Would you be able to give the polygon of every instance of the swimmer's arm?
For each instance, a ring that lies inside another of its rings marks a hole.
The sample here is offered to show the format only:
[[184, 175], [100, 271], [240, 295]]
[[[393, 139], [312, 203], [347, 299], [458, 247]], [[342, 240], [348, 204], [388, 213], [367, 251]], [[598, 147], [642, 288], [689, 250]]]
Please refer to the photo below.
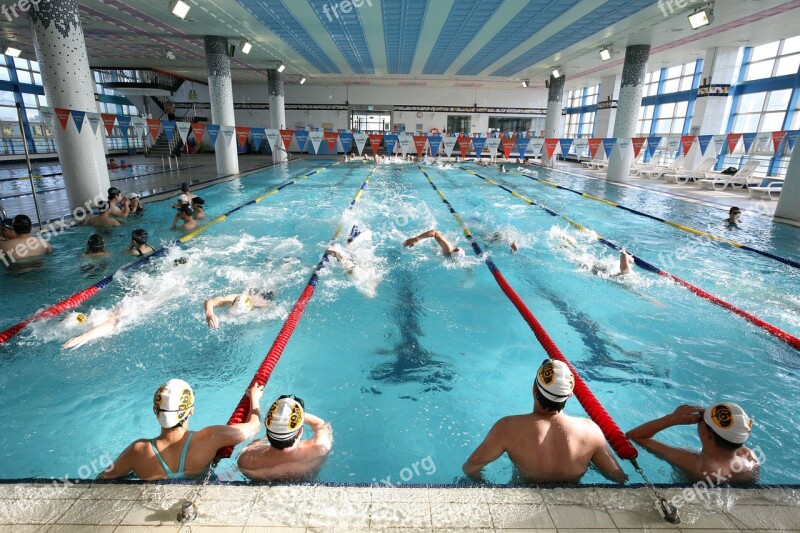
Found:
[[703, 411], [702, 407], [687, 405], [681, 405], [673, 413], [646, 423], [630, 431], [626, 435], [640, 446], [686, 473], [695, 476], [699, 475], [702, 468], [702, 461], [698, 454], [687, 450], [660, 443], [653, 438], [658, 432], [676, 425], [688, 425], [695, 424], [701, 419]]
[[215, 450], [229, 446], [234, 446], [242, 442], [251, 438], [257, 434], [261, 426], [260, 417], [260, 400], [263, 393], [264, 386], [254, 385], [246, 393], [250, 398], [250, 409], [246, 422], [238, 424], [218, 426], [210, 426], [200, 431], [209, 434]]
[[84, 345], [87, 343], [110, 334], [114, 331], [118, 323], [118, 316], [115, 312], [104, 322], [83, 334], [69, 339], [61, 348], [65, 348], [75, 349]]
[[595, 445], [595, 452], [591, 459], [592, 464], [608, 479], [623, 484], [627, 481], [628, 477], [622, 469], [609, 448], [606, 440], [599, 427], [595, 426], [595, 433], [594, 437]]
[[503, 422], [501, 418], [491, 429], [484, 440], [470, 456], [462, 467], [463, 472], [472, 479], [478, 481], [482, 481], [481, 471], [487, 465], [499, 458], [505, 451], [505, 447], [501, 436], [502, 432], [500, 427]]
[[239, 295], [234, 294], [208, 299], [204, 302], [204, 309], [207, 323], [210, 328], [217, 328], [219, 325], [218, 320], [214, 312], [214, 308], [221, 306], [232, 306]]
[[176, 229], [178, 220], [179, 220], [179, 216], [178, 213], [176, 213], [172, 224], [171, 229], [174, 230]]
[[327, 455], [330, 451], [332, 447], [332, 427], [322, 419], [310, 413], [304, 413], [304, 422], [314, 431], [314, 437], [310, 440], [318, 449], [321, 455]]
[[44, 244], [45, 248], [45, 253], [47, 254], [51, 254], [52, 252], [52, 248], [48, 241], [43, 239]]
[[146, 440], [142, 439], [133, 442], [122, 452], [114, 462], [98, 475], [97, 479], [116, 479], [124, 477], [134, 472], [134, 468], [137, 458], [144, 447], [149, 446]]
[[691, 478], [702, 478], [702, 460], [699, 454], [691, 451], [667, 445], [659, 442], [654, 439], [649, 438], [647, 439], [634, 439], [636, 443], [657, 457], [667, 462], [680, 470]]

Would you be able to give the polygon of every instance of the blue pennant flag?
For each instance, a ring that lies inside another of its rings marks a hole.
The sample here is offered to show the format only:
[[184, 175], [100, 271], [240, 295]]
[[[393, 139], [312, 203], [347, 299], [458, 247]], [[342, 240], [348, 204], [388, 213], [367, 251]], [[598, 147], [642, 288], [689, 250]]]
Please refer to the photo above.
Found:
[[349, 153], [354, 139], [352, 132], [347, 131], [339, 132], [339, 138], [343, 151], [345, 154]]
[[394, 154], [394, 150], [396, 145], [398, 141], [398, 135], [389, 134], [384, 136], [383, 140], [387, 150], [388, 155], [391, 156]]
[[171, 121], [161, 121], [163, 131], [168, 141], [171, 142], [174, 136], [177, 126], [175, 121]]
[[480, 158], [483, 150], [486, 143], [487, 137], [474, 137], [472, 140], [474, 150], [477, 157]]
[[80, 133], [83, 125], [86, 113], [85, 111], [78, 111], [72, 110], [71, 113], [74, 122], [79, 133]]
[[749, 153], [751, 147], [757, 136], [757, 133], [745, 133], [742, 137], [744, 143], [745, 153]]
[[127, 139], [129, 134], [129, 129], [131, 122], [132, 117], [125, 115], [117, 115], [117, 122], [123, 136], [123, 138]]
[[220, 125], [212, 124], [208, 124], [205, 131], [212, 146], [216, 146], [217, 138], [220, 132]]
[[661, 142], [662, 137], [653, 136], [648, 138], [648, 147], [647, 147], [649, 155], [652, 158], [655, 154]]
[[432, 135], [428, 137], [431, 153], [435, 157], [438, 155], [442, 141], [442, 135]]
[[560, 142], [564, 158], [566, 158], [574, 142], [574, 139], [568, 138], [562, 138], [564, 139], [560, 139]]
[[608, 158], [609, 158], [613, 150], [613, 149], [617, 142], [617, 138], [604, 138], [603, 141], [604, 146], [607, 159]]
[[713, 139], [713, 135], [701, 135], [697, 137], [699, 144], [701, 152], [701, 156], [705, 154], [707, 150], [708, 146], [709, 146]]
[[304, 151], [307, 142], [309, 137], [309, 130], [295, 130], [295, 139], [297, 143], [300, 152]]
[[791, 130], [787, 132], [785, 142], [788, 142], [789, 148], [791, 150], [793, 150], [795, 145], [796, 140], [800, 137], [800, 130]]
[[520, 158], [524, 158], [530, 141], [530, 137], [526, 137], [518, 136], [516, 142], [516, 144], [519, 155]]
[[260, 128], [256, 127], [251, 129], [250, 133], [252, 137], [253, 143], [256, 148], [256, 150], [260, 149], [262, 143], [265, 138], [266, 134], [265, 132], [265, 128]]

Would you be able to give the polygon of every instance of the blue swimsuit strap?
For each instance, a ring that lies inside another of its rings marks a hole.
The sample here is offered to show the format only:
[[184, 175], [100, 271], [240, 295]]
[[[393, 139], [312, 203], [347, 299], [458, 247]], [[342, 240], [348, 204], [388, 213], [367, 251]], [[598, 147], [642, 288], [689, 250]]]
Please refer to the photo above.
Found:
[[173, 472], [164, 461], [156, 446], [156, 439], [151, 439], [150, 443], [154, 453], [164, 469], [169, 479], [185, 476], [184, 470], [185, 466], [185, 460], [189, 445], [191, 441], [194, 432], [190, 432], [186, 442], [183, 447], [178, 468], [178, 472]]

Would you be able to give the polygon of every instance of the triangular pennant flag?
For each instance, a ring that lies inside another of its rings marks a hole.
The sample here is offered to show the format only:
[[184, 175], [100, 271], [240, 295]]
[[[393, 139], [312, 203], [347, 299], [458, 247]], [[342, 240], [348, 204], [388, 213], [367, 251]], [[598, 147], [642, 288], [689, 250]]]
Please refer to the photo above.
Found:
[[[281, 147], [282, 142], [281, 139], [281, 130], [275, 129], [264, 129], [264, 137], [266, 140], [269, 147], [272, 152], [278, 151]], [[291, 130], [284, 130], [290, 132], [291, 134]], [[290, 141], [291, 143], [291, 136]]]
[[194, 137], [196, 143], [199, 145], [202, 141], [203, 136], [206, 130], [206, 124], [201, 122], [191, 123], [191, 130]]
[[545, 148], [548, 159], [552, 159], [552, 158], [559, 143], [559, 139], [551, 139], [547, 138], [549, 139], [545, 139]]
[[697, 137], [694, 135], [689, 135], [681, 137], [681, 143], [683, 151], [683, 155], [686, 156], [688, 155], [694, 142]]
[[339, 136], [338, 132], [324, 132], [324, 139], [327, 145], [329, 153], [334, 154], [338, 153], [336, 147]]
[[620, 152], [627, 152], [632, 145], [632, 139], [626, 138], [618, 138], [617, 143], [617, 147], [619, 148]]
[[734, 152], [739, 142], [742, 137], [742, 134], [734, 133], [730, 133], [727, 138], [728, 144], [728, 153], [731, 154]]
[[667, 137], [667, 146], [669, 154], [675, 154], [677, 155], [680, 149], [681, 145], [681, 137]]
[[353, 132], [348, 131], [344, 131], [339, 133], [339, 140], [341, 144], [343, 152], [346, 154], [350, 153], [354, 138]]
[[191, 123], [187, 122], [176, 122], [176, 130], [178, 133], [182, 142], [187, 144], [188, 139], [191, 129]]
[[[134, 135], [138, 138], [142, 138], [145, 136], [148, 127], [145, 119], [141, 117], [130, 117], [129, 125], [134, 127]], [[121, 117], [118, 117], [118, 124], [121, 124]]]
[[753, 143], [756, 138], [757, 133], [746, 133], [742, 135], [742, 137], [744, 143], [745, 153], [749, 153]]
[[220, 133], [222, 134], [224, 142], [224, 146], [230, 146], [233, 139], [236, 134], [236, 129], [234, 126], [220, 125]]
[[247, 141], [250, 135], [250, 127], [235, 127], [238, 148], [244, 150], [247, 145]]
[[723, 152], [727, 137], [726, 135], [714, 135], [712, 140], [712, 144], [714, 148], [714, 155], [715, 157]]
[[487, 142], [487, 138], [483, 136], [479, 136], [472, 139], [473, 146], [476, 156], [480, 159], [484, 148]]
[[634, 159], [638, 158], [644, 145], [648, 141], [647, 137], [632, 138], [632, 143], [634, 151]]
[[[383, 134], [369, 134], [368, 137], [371, 148], [373, 152], [373, 155], [377, 155], [384, 137]], [[389, 152], [390, 157], [393, 152]]]
[[773, 132], [772, 137], [775, 153], [778, 154], [779, 149], [787, 135], [787, 131], [781, 131]]
[[129, 129], [132, 122], [132, 117], [125, 115], [117, 115], [117, 122], [120, 129], [122, 135], [124, 139], [127, 139], [129, 134]]
[[104, 113], [105, 114], [101, 114], [102, 119], [108, 136], [111, 136], [113, 133], [113, 128], [117, 119], [117, 115]]
[[700, 149], [701, 156], [705, 156], [707, 150], [713, 139], [714, 135], [701, 135], [697, 137]]
[[657, 150], [661, 143], [662, 137], [658, 136], [652, 136], [648, 138], [648, 142], [647, 147], [648, 153], [651, 159], [655, 155]]
[[508, 160], [516, 142], [516, 135], [511, 137], [504, 137], [500, 139], [500, 143], [502, 152], [504, 156], [504, 159]]
[[[394, 154], [395, 148], [398, 141], [398, 135], [388, 134], [386, 135], [381, 135], [385, 144], [387, 152], [390, 157]], [[370, 142], [374, 151], [375, 151], [375, 147], [373, 135], [370, 135]]]
[[409, 134], [401, 134], [398, 141], [403, 157], [404, 157], [414, 149], [414, 143], [413, 136]]
[[531, 138], [528, 150], [533, 157], [539, 157], [545, 144], [545, 138]]
[[516, 140], [516, 146], [518, 153], [518, 157], [523, 159], [525, 158], [525, 154], [528, 148], [531, 138], [519, 135]]
[[[280, 136], [285, 150], [288, 152], [290, 148], [291, 143], [294, 138], [294, 130], [279, 130]], [[267, 133], [267, 138], [270, 139], [270, 129]], [[300, 147], [299, 150], [302, 151], [302, 147]], [[271, 143], [271, 148], [274, 150]]]
[[422, 157], [424, 151], [428, 142], [428, 137], [424, 135], [417, 135], [413, 137], [414, 144], [418, 157]]
[[610, 158], [611, 152], [612, 154], [613, 149], [617, 142], [617, 138], [604, 138], [603, 141], [605, 151], [607, 159], [609, 156]]
[[308, 141], [310, 132], [307, 130], [295, 130], [294, 135], [296, 141], [300, 152], [304, 151], [306, 149], [306, 145]]
[[39, 111], [43, 121], [47, 124], [52, 127], [54, 125], [54, 121], [56, 116], [54, 109], [49, 107], [39, 107]]
[[569, 153], [573, 145], [574, 139], [568, 138], [560, 139], [561, 148], [562, 150], [562, 154], [565, 159]]
[[795, 143], [800, 136], [800, 130], [791, 130], [787, 133], [786, 137], [790, 152], [794, 150]]
[[588, 138], [578, 138], [574, 140], [573, 146], [575, 147], [575, 151], [578, 156], [583, 156], [588, 145]]
[[148, 127], [149, 131], [153, 141], [155, 142], [159, 134], [161, 127], [161, 121], [156, 119], [148, 119], [146, 120]]
[[261, 145], [265, 138], [266, 132], [265, 128], [253, 127], [250, 131], [255, 149], [257, 152], [261, 147]]
[[446, 157], [451, 157], [457, 142], [457, 137], [451, 135], [447, 135], [442, 138], [442, 142], [444, 147]]
[[597, 154], [600, 148], [603, 144], [603, 138], [589, 138], [589, 147], [592, 160], [597, 158]]
[[66, 109], [59, 108], [55, 108], [55, 112], [63, 131], [65, 130], [69, 120], [70, 116], [70, 111]]
[[88, 112], [86, 116], [94, 134], [97, 134], [99, 124], [101, 120], [100, 114], [96, 113]]
[[465, 134], [460, 134], [457, 140], [458, 147], [462, 158], [466, 157], [469, 151], [472, 140], [470, 137], [463, 135]]
[[357, 150], [359, 155], [363, 155], [363, 151], [369, 138], [368, 134], [362, 132], [358, 132], [353, 134], [353, 139]]
[[442, 135], [430, 135], [428, 139], [430, 150], [432, 156], [437, 157], [439, 153], [442, 142]]
[[755, 145], [755, 151], [766, 151], [771, 149], [772, 145], [771, 141], [773, 137], [772, 132], [762, 132], [756, 134]]
[[86, 111], [79, 111], [73, 110], [70, 112], [78, 132], [79, 133], [81, 132], [84, 121], [86, 115]]
[[324, 132], [320, 130], [314, 130], [309, 132], [309, 139], [311, 143], [311, 146], [313, 150], [313, 154], [319, 154], [319, 148], [324, 138]]
[[161, 121], [161, 128], [163, 129], [165, 136], [169, 142], [172, 142], [176, 129], [176, 121]]
[[216, 146], [217, 139], [221, 129], [220, 125], [212, 124], [207, 124], [205, 128], [205, 132], [207, 133], [210, 143], [212, 147]]
[[499, 137], [489, 137], [486, 141], [486, 146], [489, 150], [491, 159], [495, 159], [497, 156], [498, 148], [499, 148], [501, 140]]

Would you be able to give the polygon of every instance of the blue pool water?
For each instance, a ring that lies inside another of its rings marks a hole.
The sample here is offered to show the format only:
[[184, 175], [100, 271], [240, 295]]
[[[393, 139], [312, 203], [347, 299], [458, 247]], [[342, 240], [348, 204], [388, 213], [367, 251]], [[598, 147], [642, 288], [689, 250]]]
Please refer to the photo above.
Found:
[[[443, 260], [432, 241], [404, 250], [402, 240], [435, 226], [451, 240], [466, 244], [460, 228], [416, 165], [380, 165], [358, 204], [346, 209], [373, 167], [354, 162], [331, 167], [244, 209], [139, 271], [125, 274], [80, 308], [95, 323], [117, 306], [127, 313], [115, 334], [70, 352], [59, 347], [84, 328], [71, 319], [39, 322], [0, 348], [0, 453], [3, 478], [82, 476], [102, 457], [115, 457], [130, 441], [159, 433], [150, 405], [153, 390], [166, 379], [179, 376], [193, 385], [197, 398], [192, 428], [226, 422], [337, 228], [358, 224], [366, 230], [352, 248], [358, 267], [351, 276], [336, 267], [323, 269], [315, 293], [267, 387], [264, 403], [290, 392], [304, 399], [308, 410], [333, 423], [335, 448], [319, 475], [320, 481], [355, 483], [461, 483], [461, 465], [498, 417], [530, 411], [532, 376], [546, 355], [484, 265], [474, 254], [460, 264]], [[761, 473], [763, 483], [799, 483], [798, 430], [791, 417], [800, 387], [800, 353], [754, 326], [665, 279], [641, 270], [623, 282], [591, 274], [590, 264], [616, 265], [616, 255], [588, 235], [461, 170], [428, 168], [428, 173], [623, 430], [672, 411], [680, 403], [706, 405], [724, 399], [739, 402], [756, 421], [750, 445], [760, 447], [767, 460]], [[721, 244], [711, 244], [665, 225], [516, 176], [480, 168], [481, 173], [581, 223], [648, 260], [791, 333], [800, 335], [800, 276], [795, 268]], [[563, 173], [540, 170], [544, 178], [797, 260], [800, 231], [752, 216], [736, 231], [725, 230], [719, 210]], [[108, 261], [88, 264], [77, 259], [91, 230], [77, 227], [54, 239], [54, 254], [40, 271], [20, 276], [3, 273], [3, 328], [115, 271], [129, 259], [116, 252]], [[302, 161], [201, 190], [211, 218], [327, 163], [323, 161]], [[221, 328], [207, 329], [201, 304], [209, 296], [241, 292], [250, 285], [274, 291], [274, 308], [237, 317], [220, 312]], [[107, 234], [110, 249], [121, 250], [135, 226], [147, 228], [154, 242], [168, 243], [179, 235], [169, 230], [173, 212], [168, 201], [148, 204], [145, 216]], [[640, 462], [654, 482], [678, 481], [666, 465], [643, 451]], [[679, 446], [697, 446], [693, 427], [664, 431], [663, 438]], [[509, 483], [511, 464], [504, 458], [486, 469], [488, 481]], [[521, 252], [512, 255], [506, 242], [486, 242], [494, 232], [520, 240]], [[242, 479], [231, 460], [217, 468], [221, 479]], [[569, 400], [567, 413], [585, 415], [577, 400]], [[605, 482], [590, 470], [584, 482]], [[627, 463], [632, 482], [642, 481]]]

